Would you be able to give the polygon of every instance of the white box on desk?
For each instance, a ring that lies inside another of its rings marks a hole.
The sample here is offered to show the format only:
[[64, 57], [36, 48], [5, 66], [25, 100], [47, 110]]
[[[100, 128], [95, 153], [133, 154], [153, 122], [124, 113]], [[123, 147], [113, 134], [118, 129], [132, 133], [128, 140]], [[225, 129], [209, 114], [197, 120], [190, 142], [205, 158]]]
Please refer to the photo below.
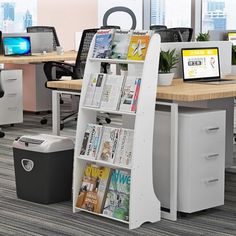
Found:
[[[177, 210], [183, 212], [190, 213], [213, 207], [219, 206], [224, 204], [224, 179], [225, 157], [225, 111], [221, 110], [197, 109], [187, 108], [183, 110], [179, 109], [178, 124], [179, 128], [178, 141], [178, 193]], [[170, 111], [156, 111], [155, 121], [154, 138], [154, 188], [158, 198], [161, 202], [161, 206], [165, 208], [169, 208], [170, 196], [170, 140], [171, 135], [170, 124]]]

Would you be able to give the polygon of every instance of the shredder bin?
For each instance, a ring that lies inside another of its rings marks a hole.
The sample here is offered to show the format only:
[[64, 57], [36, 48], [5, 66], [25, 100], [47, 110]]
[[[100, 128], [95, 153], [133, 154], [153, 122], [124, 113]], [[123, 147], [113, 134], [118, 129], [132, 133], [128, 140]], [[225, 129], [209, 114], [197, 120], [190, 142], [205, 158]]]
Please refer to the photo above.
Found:
[[23, 136], [17, 139], [13, 143], [13, 150], [15, 174], [17, 198], [18, 198], [34, 202], [47, 204], [52, 203], [69, 200], [71, 198], [72, 186], [73, 159], [74, 145], [73, 141], [68, 138], [57, 136], [42, 134], [31, 136]]

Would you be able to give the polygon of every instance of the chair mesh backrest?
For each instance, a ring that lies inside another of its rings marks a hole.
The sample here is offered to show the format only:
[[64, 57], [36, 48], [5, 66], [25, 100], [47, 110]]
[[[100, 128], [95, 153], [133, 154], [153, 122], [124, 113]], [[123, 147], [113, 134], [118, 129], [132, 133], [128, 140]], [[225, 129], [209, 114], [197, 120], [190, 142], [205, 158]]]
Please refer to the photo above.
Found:
[[171, 29], [177, 30], [179, 31], [182, 37], [182, 39], [184, 42], [188, 42], [191, 41], [193, 32], [193, 29], [192, 28], [182, 27], [176, 27]]
[[170, 29], [163, 29], [155, 31], [155, 32], [159, 34], [161, 38], [161, 42], [182, 42], [182, 38], [180, 32], [178, 30]]
[[54, 51], [56, 50], [56, 46], [60, 46], [60, 45], [57, 35], [55, 28], [51, 26], [29, 26], [31, 27], [27, 27], [27, 32], [29, 33], [44, 32], [52, 32], [53, 34], [53, 47]]
[[79, 49], [77, 55], [75, 67], [76, 67], [75, 72], [75, 77], [80, 78], [83, 74], [87, 58], [91, 42], [98, 29], [99, 28], [95, 28], [91, 29], [87, 29], [83, 31], [80, 43]]
[[151, 30], [155, 30], [154, 31], [162, 29], [167, 29], [167, 26], [163, 25], [152, 25], [148, 28]]

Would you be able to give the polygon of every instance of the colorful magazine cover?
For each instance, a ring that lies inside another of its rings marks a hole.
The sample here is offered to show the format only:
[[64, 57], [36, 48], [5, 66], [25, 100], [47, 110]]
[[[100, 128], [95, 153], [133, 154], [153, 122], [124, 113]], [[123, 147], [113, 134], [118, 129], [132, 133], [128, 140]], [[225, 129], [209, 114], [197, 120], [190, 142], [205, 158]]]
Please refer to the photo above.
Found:
[[112, 42], [113, 37], [114, 33], [114, 29], [101, 29], [103, 30], [98, 30], [96, 35], [95, 38], [95, 44], [93, 52], [93, 58], [109, 58], [110, 54], [111, 54]]
[[129, 207], [130, 191], [130, 187], [131, 177], [129, 172], [128, 171], [120, 170], [113, 170], [112, 173], [110, 182], [106, 197], [105, 206], [104, 204], [103, 214], [120, 220], [129, 221]]
[[124, 30], [116, 30], [114, 36], [112, 43], [111, 58], [114, 59], [127, 59], [128, 50], [130, 41], [130, 38], [132, 34], [132, 31]]
[[97, 213], [101, 213], [101, 212], [103, 208], [105, 199], [105, 195], [107, 188], [110, 176], [110, 168], [106, 167], [99, 166], [94, 164], [88, 163], [86, 167], [85, 166], [84, 175], [82, 181], [78, 198], [77, 197], [76, 207], [80, 208]]
[[148, 46], [149, 44], [151, 32], [149, 31], [134, 31], [132, 36], [131, 37], [129, 46], [127, 59], [132, 60], [144, 60], [146, 55]]

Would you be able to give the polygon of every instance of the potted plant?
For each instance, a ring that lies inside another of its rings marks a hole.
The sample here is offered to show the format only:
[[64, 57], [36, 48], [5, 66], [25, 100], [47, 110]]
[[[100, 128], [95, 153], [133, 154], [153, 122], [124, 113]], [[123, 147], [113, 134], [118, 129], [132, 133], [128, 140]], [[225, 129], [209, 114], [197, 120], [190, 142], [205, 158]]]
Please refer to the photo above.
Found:
[[171, 73], [171, 69], [175, 68], [177, 63], [179, 59], [178, 55], [176, 55], [175, 50], [174, 48], [173, 50], [163, 51], [160, 52], [159, 69], [159, 75], [158, 84], [161, 85], [171, 85], [174, 75], [174, 73]]
[[196, 41], [209, 41], [210, 35], [209, 37], [209, 33], [199, 33], [197, 37], [196, 36]]

